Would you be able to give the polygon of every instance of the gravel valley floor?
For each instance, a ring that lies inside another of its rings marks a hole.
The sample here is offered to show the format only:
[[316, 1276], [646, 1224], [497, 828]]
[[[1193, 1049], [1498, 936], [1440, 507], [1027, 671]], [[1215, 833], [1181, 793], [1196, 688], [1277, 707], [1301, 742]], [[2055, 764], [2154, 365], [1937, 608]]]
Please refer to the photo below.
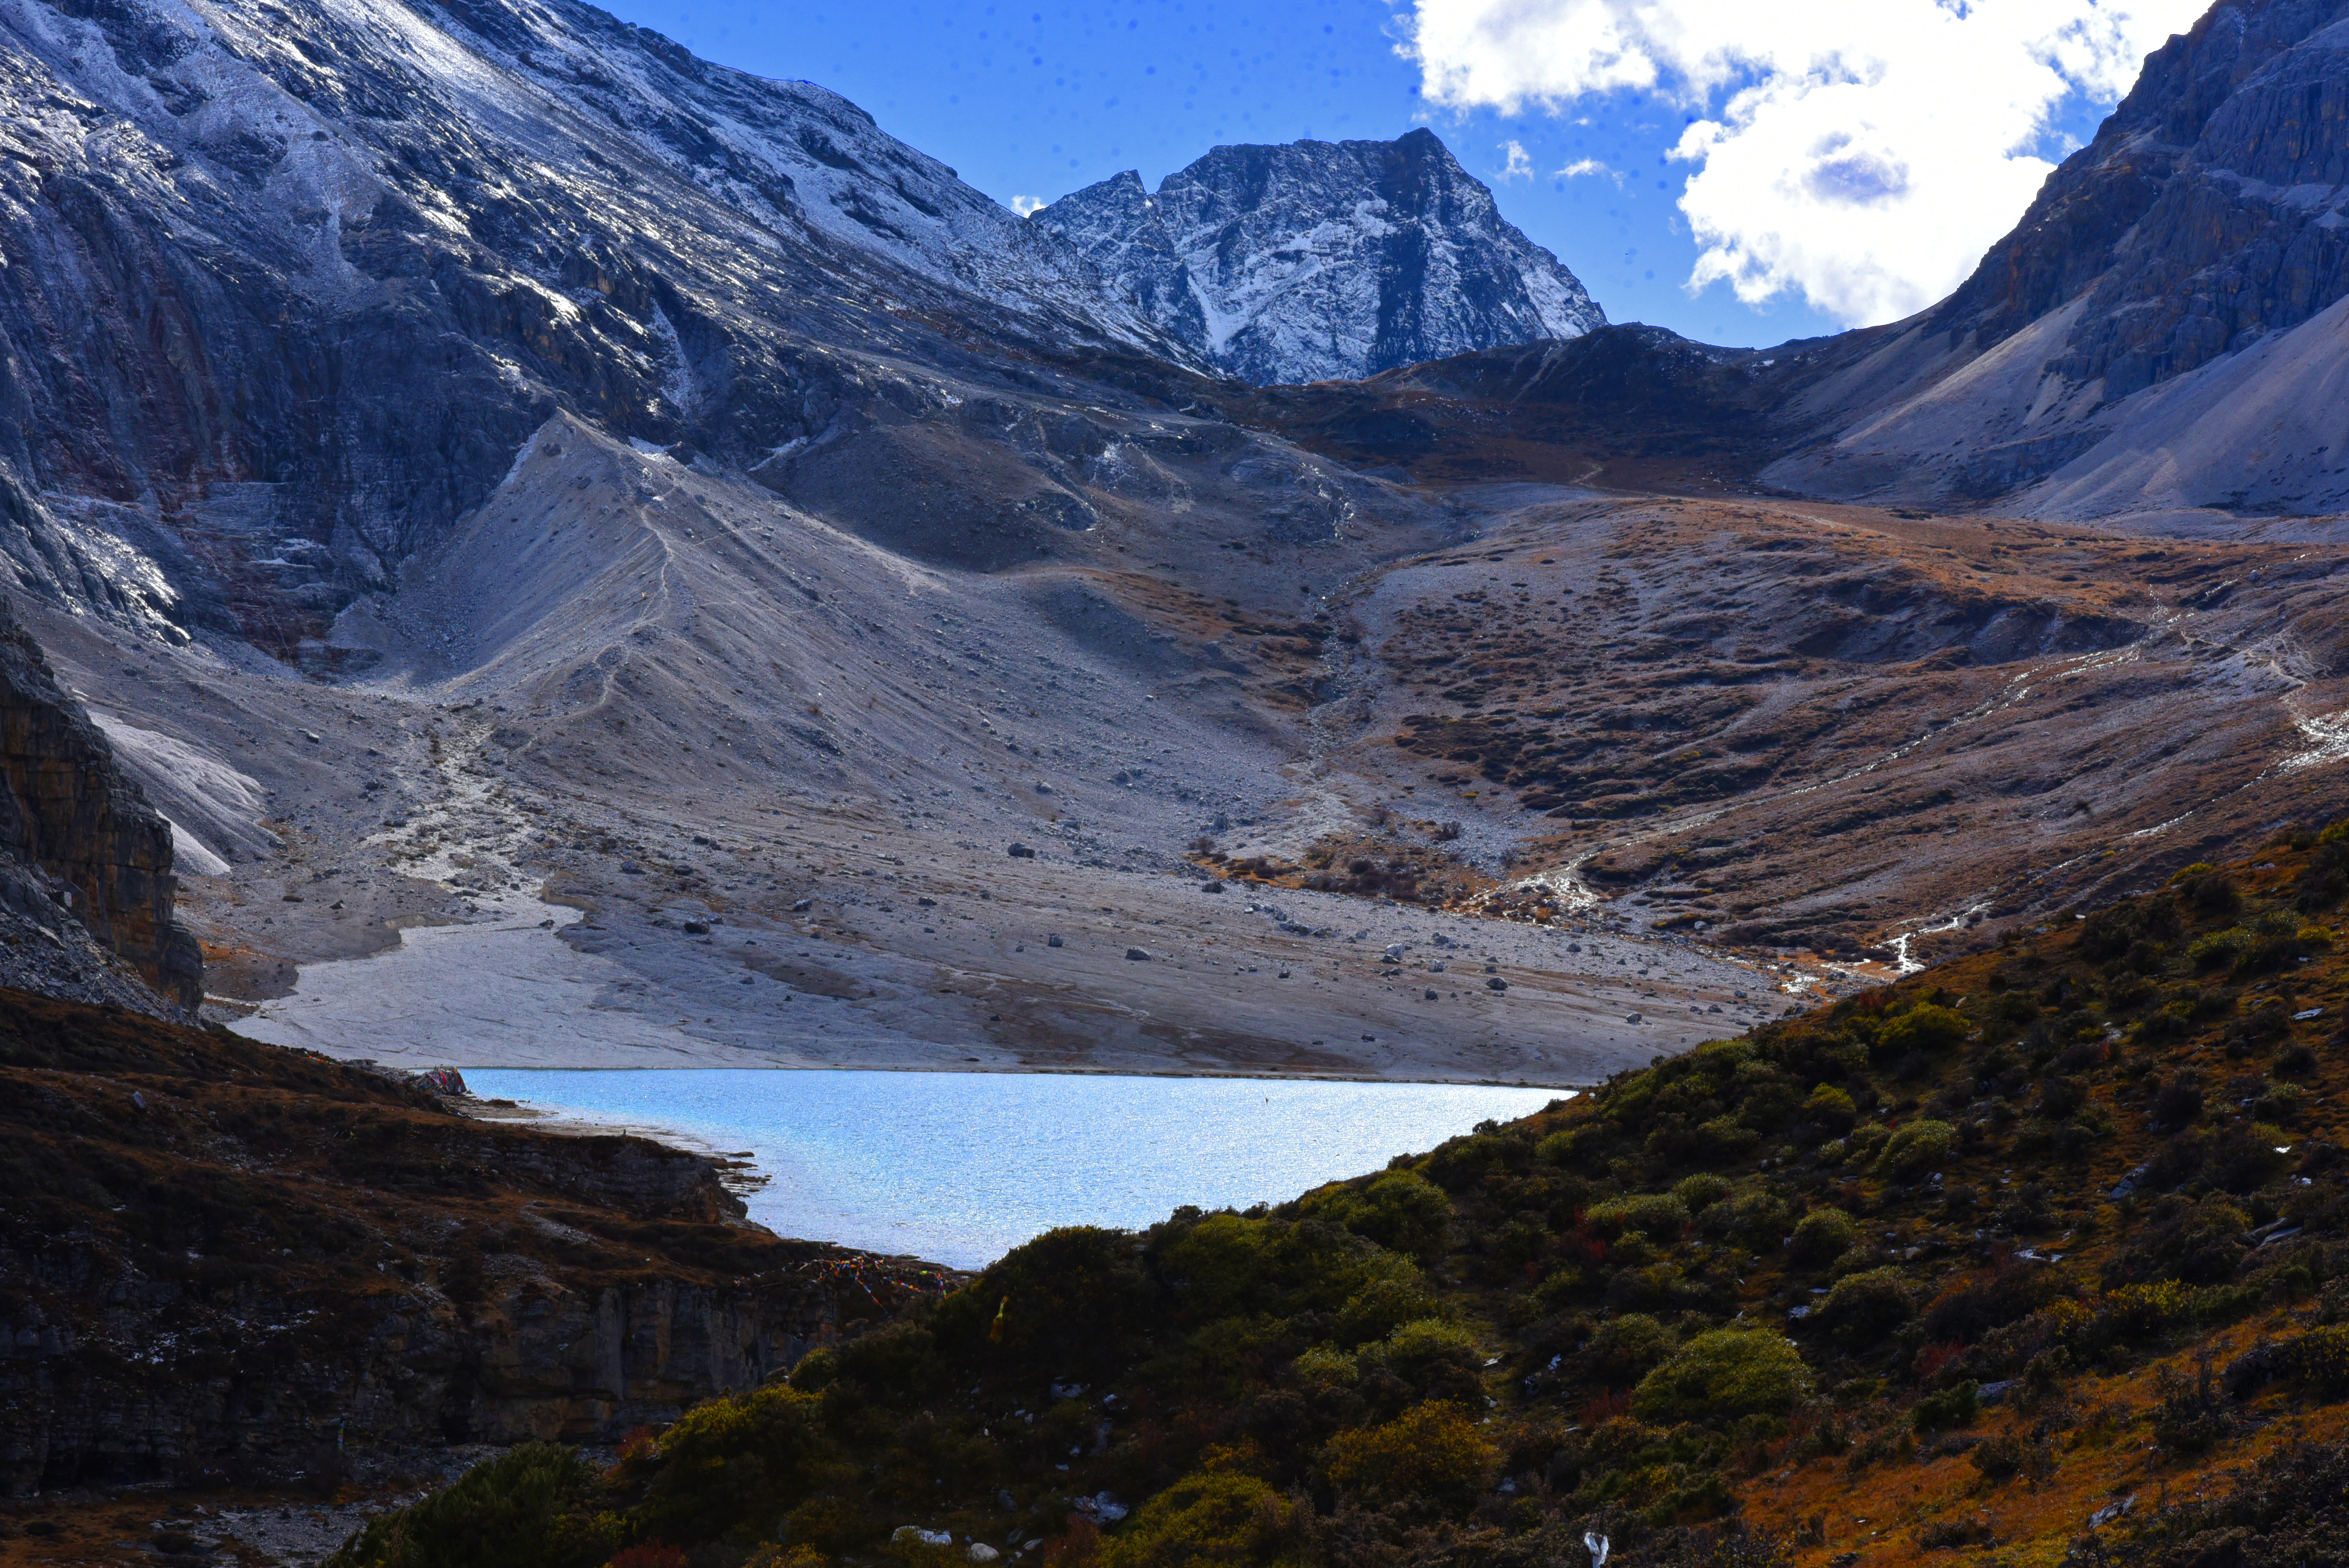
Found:
[[[1164, 429], [1148, 495], [1030, 568], [958, 569], [843, 529], [748, 480], [636, 449], [557, 418], [443, 552], [409, 564], [399, 593], [344, 614], [326, 674], [305, 677], [233, 645], [115, 642], [96, 619], [47, 617], [40, 634], [183, 836], [184, 902], [207, 942], [215, 1013], [261, 1038], [409, 1065], [863, 1067], [1335, 1076], [1577, 1086], [1933, 956], [2253, 830], [2319, 781], [2325, 693], [2292, 669], [2332, 592], [2283, 546], [2146, 542], [1970, 520], [1509, 485], [1437, 493], [1360, 479], [1273, 442], [1193, 460], [1190, 430]], [[1278, 461], [1282, 493], [1336, 497], [1313, 531], [1264, 528], [1261, 469]]]

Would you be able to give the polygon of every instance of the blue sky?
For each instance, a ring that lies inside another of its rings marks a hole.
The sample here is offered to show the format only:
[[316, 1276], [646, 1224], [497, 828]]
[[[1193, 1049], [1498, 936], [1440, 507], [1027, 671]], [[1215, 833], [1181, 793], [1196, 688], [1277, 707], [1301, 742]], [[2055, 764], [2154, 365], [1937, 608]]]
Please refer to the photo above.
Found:
[[[891, 133], [955, 167], [966, 181], [1009, 204], [1020, 196], [1051, 199], [1130, 167], [1152, 185], [1219, 143], [1393, 137], [1427, 123], [1496, 194], [1504, 214], [1574, 270], [1612, 320], [1657, 323], [1704, 342], [1760, 346], [1837, 330], [1840, 325], [1792, 291], [1755, 306], [1719, 282], [1692, 295], [1684, 287], [1702, 249], [1676, 206], [1692, 166], [1666, 157], [1696, 114], [1657, 95], [1619, 90], [1508, 115], [1488, 108], [1432, 109], [1421, 95], [1421, 67], [1395, 54], [1402, 22], [1387, 0], [1130, 0], [1096, 4], [808, 0], [788, 7], [743, 0], [621, 0], [616, 14], [664, 33], [706, 57], [765, 76], [812, 79], [861, 104]], [[2058, 116], [2044, 150], [2053, 157], [2091, 133], [2104, 108], [2074, 97]], [[1568, 179], [1557, 171], [1589, 160], [1609, 171]], [[1513, 141], [1530, 174], [1506, 178]]]

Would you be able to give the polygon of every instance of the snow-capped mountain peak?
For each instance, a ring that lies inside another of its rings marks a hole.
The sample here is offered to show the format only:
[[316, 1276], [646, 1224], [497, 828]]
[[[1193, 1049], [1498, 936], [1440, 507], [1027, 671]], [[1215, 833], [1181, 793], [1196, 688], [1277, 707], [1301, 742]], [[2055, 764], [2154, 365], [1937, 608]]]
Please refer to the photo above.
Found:
[[1394, 140], [1219, 147], [1149, 191], [1134, 170], [1118, 174], [1038, 211], [1030, 223], [1068, 242], [1097, 269], [1103, 290], [1225, 370], [1259, 384], [1350, 377], [1474, 349], [1578, 335], [1606, 320], [1572, 273], [1500, 216], [1490, 190], [1463, 169], [1439, 139], [1423, 128]]

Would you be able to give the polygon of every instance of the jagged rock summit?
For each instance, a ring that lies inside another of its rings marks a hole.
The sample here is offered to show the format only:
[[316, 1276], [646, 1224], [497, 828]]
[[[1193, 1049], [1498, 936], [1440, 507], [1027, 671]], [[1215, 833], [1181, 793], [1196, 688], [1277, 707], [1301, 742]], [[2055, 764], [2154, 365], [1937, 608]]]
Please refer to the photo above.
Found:
[[1476, 349], [1574, 337], [1605, 323], [1605, 315], [1569, 270], [1501, 216], [1489, 189], [1466, 171], [1437, 137], [1422, 128], [1393, 140], [1220, 146], [1149, 192], [1133, 170], [1088, 187], [1039, 211], [1030, 221], [1067, 241], [1097, 268], [1114, 304], [1129, 306], [1224, 370], [1259, 385], [1353, 378]]

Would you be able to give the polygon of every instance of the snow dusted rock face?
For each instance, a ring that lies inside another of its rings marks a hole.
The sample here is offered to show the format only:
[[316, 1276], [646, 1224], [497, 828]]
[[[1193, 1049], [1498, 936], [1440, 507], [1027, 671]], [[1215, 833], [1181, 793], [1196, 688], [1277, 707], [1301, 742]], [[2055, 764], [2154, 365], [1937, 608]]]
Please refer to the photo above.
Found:
[[1463, 169], [1437, 137], [1423, 128], [1394, 140], [1221, 147], [1164, 181], [1154, 196], [1132, 170], [1073, 193], [1033, 214], [1030, 223], [1069, 242], [1097, 269], [1111, 300], [1130, 307], [1225, 370], [1258, 385], [1350, 378], [1475, 349], [1577, 336], [1606, 320], [1572, 273], [1500, 216], [1490, 191]]
[[857, 425], [877, 401], [906, 401], [902, 365], [980, 368], [999, 345], [1032, 359], [1086, 354], [1181, 365], [1188, 352], [1102, 292], [1068, 245], [1011, 214], [830, 91], [726, 69], [574, 0], [0, 0], [0, 583], [183, 642], [203, 632], [243, 636], [283, 658], [316, 644], [355, 595], [396, 587], [398, 562], [431, 544], [496, 486], [529, 434], [565, 409], [620, 436], [746, 468]]

